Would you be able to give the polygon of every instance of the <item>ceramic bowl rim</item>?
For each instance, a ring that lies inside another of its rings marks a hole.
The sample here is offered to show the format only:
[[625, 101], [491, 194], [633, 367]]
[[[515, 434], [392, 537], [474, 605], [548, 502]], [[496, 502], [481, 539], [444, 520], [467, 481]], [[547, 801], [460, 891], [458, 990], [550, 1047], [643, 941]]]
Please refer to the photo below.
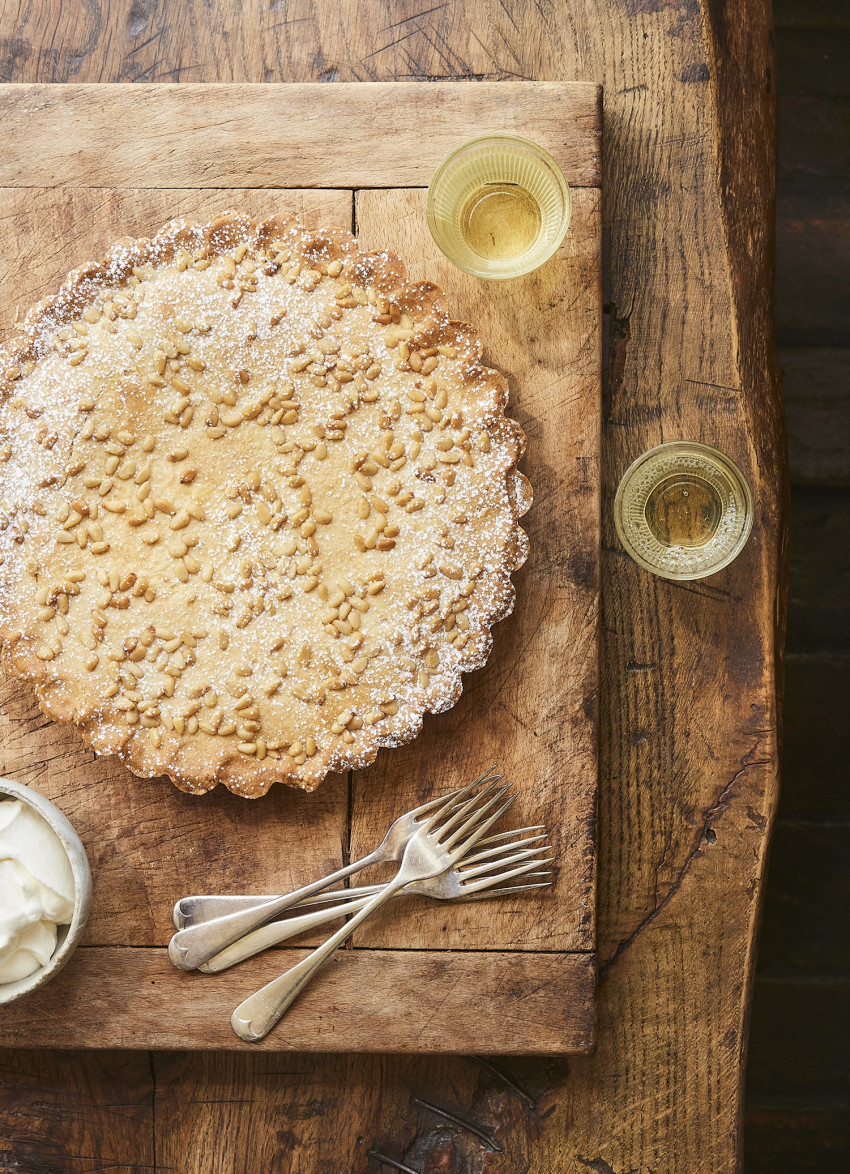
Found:
[[37, 791], [13, 780], [0, 776], [0, 800], [7, 798], [20, 799], [37, 812], [55, 832], [63, 846], [69, 861], [74, 879], [74, 909], [71, 922], [48, 963], [26, 978], [0, 985], [0, 1005], [12, 1002], [49, 981], [62, 969], [74, 952], [83, 932], [91, 905], [91, 873], [85, 848], [69, 820], [59, 808]]

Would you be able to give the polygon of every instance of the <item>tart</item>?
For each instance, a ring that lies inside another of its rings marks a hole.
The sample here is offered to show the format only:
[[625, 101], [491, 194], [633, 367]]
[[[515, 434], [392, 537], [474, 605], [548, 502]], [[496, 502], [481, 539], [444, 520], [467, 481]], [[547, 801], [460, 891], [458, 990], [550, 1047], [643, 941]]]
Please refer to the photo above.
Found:
[[483, 666], [491, 648], [491, 626], [512, 611], [512, 573], [526, 558], [527, 540], [517, 521], [530, 503], [528, 483], [515, 467], [525, 444], [520, 427], [504, 415], [508, 397], [504, 377], [482, 365], [480, 340], [472, 327], [450, 320], [443, 294], [430, 283], [408, 283], [401, 261], [387, 252], [365, 254], [344, 230], [311, 232], [292, 216], [263, 221], [226, 213], [206, 225], [172, 221], [151, 239], [119, 241], [101, 262], [72, 271], [58, 292], [29, 311], [22, 333], [0, 349], [0, 638], [4, 670], [31, 684], [46, 715], [75, 724], [95, 752], [116, 754], [139, 776], [166, 774], [183, 790], [200, 794], [219, 784], [253, 798], [278, 781], [312, 790], [327, 773], [367, 766], [381, 746], [397, 746], [419, 733], [425, 712], [441, 712], [458, 701], [464, 672]]

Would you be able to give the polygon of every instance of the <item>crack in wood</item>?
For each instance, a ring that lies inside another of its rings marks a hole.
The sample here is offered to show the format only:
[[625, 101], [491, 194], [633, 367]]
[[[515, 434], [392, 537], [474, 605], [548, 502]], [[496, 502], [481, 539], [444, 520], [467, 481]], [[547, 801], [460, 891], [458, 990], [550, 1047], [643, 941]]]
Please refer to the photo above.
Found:
[[[708, 835], [714, 821], [727, 807], [729, 794], [737, 781], [744, 773], [754, 767], [772, 764], [773, 759], [762, 759], [745, 763], [722, 788], [717, 798], [706, 811], [704, 821], [694, 845], [688, 853], [682, 866], [664, 896], [640, 922], [628, 936], [620, 941], [610, 958], [599, 963], [599, 983], [603, 982], [620, 958], [634, 943], [638, 937], [670, 903], [680, 889], [695, 860], [702, 855], [704, 842], [709, 842]], [[754, 752], [754, 746], [750, 753]]]
[[478, 1064], [493, 1074], [510, 1089], [514, 1092], [532, 1109], [537, 1109], [537, 1102], [533, 1096], [525, 1090], [511, 1074], [498, 1067], [491, 1060], [477, 1055], [472, 1057]]

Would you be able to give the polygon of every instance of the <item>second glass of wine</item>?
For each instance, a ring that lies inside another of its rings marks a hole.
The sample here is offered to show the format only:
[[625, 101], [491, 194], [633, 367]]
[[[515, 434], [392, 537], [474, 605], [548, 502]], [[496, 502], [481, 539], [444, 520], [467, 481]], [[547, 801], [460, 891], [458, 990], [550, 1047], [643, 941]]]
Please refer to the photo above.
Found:
[[493, 279], [514, 278], [533, 271], [550, 258], [562, 242], [569, 225], [571, 210], [569, 187], [561, 169], [551, 155], [532, 142], [513, 135], [491, 135], [469, 141], [450, 153], [438, 168], [429, 186], [426, 212], [429, 228], [437, 245], [456, 266], [473, 275]]
[[672, 441], [646, 451], [627, 470], [618, 486], [614, 504], [614, 520], [618, 536], [626, 551], [640, 566], [661, 578], [683, 581], [700, 579], [718, 572], [736, 558], [746, 543], [753, 525], [754, 505], [751, 490], [741, 470], [728, 456], [709, 446], [697, 442]]

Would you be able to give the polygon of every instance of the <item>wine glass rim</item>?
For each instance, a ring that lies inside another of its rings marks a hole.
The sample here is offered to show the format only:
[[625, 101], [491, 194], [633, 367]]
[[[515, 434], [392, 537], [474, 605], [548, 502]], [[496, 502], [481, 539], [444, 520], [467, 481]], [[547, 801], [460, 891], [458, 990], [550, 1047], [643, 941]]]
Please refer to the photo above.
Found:
[[[572, 207], [570, 187], [563, 170], [553, 156], [542, 146], [521, 136], [503, 132], [494, 132], [477, 136], [458, 145], [445, 156], [435, 171], [428, 186], [426, 200], [426, 219], [432, 237], [440, 250], [454, 265], [471, 275], [487, 279], [502, 280], [524, 276], [536, 270], [552, 257], [564, 239], [571, 219]], [[546, 232], [545, 237], [523, 255], [527, 260], [523, 266], [518, 264], [519, 257], [500, 261], [486, 261], [482, 258], [480, 264], [466, 258], [460, 259], [452, 249], [450, 234], [446, 234], [437, 214], [437, 205], [441, 186], [450, 181], [449, 177], [454, 166], [461, 157], [480, 148], [486, 149], [495, 145], [503, 145], [524, 151], [542, 165], [550, 175], [560, 196], [561, 207], [557, 225]]]

